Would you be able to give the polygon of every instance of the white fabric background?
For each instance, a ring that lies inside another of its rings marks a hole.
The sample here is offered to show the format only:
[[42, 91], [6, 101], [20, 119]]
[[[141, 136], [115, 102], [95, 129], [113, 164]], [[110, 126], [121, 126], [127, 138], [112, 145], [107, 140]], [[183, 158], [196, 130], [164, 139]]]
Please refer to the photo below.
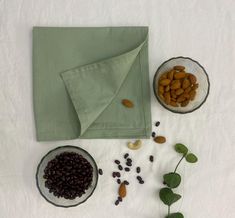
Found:
[[[193, 165], [184, 162], [180, 168], [184, 180], [178, 191], [184, 197], [172, 207], [173, 212], [179, 210], [183, 212], [186, 218], [235, 218], [234, 200], [235, 190], [235, 115], [235, 104], [234, 100], [235, 92], [235, 0], [101, 0], [30, 0], [0, 0], [0, 218], [92, 218], [96, 217], [103, 218], [162, 218], [166, 213], [166, 207], [159, 201], [158, 191], [161, 187], [162, 174], [173, 169], [179, 157], [172, 149], [173, 143], [182, 142], [189, 146], [199, 157], [199, 164]], [[163, 109], [156, 100], [152, 92], [152, 113], [153, 121], [160, 120], [161, 124], [157, 132], [167, 137], [167, 143], [163, 145], [157, 145], [151, 140], [144, 140], [144, 145], [142, 149], [133, 153], [135, 162], [143, 167], [143, 176], [147, 182], [142, 186], [138, 185], [133, 175], [128, 178], [132, 184], [128, 187], [128, 195], [122, 204], [117, 207], [113, 205], [117, 190], [117, 186], [110, 175], [113, 169], [112, 161], [127, 151], [126, 140], [78, 140], [40, 143], [36, 142], [32, 102], [32, 65], [31, 61], [32, 53], [32, 29], [33, 25], [56, 26], [95, 26], [148, 25], [150, 29], [149, 38], [149, 55], [151, 82], [155, 71], [162, 62], [171, 57], [180, 55], [192, 57], [200, 62], [208, 71], [211, 83], [211, 92], [207, 101], [203, 107], [197, 111], [187, 115], [177, 115]], [[90, 152], [104, 171], [94, 195], [83, 205], [70, 209], [57, 208], [46, 202], [40, 195], [35, 185], [35, 175], [36, 167], [42, 156], [51, 149], [64, 144], [78, 145]], [[147, 159], [149, 154], [154, 154], [157, 158], [152, 166]]]

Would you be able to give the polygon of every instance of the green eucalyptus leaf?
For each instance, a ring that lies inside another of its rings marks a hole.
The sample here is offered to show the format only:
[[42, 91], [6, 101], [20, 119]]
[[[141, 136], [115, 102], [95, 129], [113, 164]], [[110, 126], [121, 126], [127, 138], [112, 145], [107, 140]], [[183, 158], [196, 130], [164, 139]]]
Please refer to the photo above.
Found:
[[181, 176], [177, 173], [172, 173], [174, 172], [166, 174], [164, 176], [163, 175], [164, 181], [168, 187], [173, 188], [175, 188], [179, 186], [181, 181]]
[[175, 146], [175, 151], [182, 154], [186, 155], [188, 152], [188, 148], [184, 145], [180, 143], [177, 143]]
[[169, 206], [170, 206], [181, 198], [181, 196], [175, 193], [169, 188], [162, 188], [159, 193], [159, 196], [163, 203]]
[[197, 156], [192, 153], [190, 153], [186, 155], [186, 161], [190, 163], [196, 163], [198, 160], [198, 158], [196, 157]]
[[168, 218], [184, 218], [183, 214], [178, 212], [179, 213], [173, 213], [165, 217]]

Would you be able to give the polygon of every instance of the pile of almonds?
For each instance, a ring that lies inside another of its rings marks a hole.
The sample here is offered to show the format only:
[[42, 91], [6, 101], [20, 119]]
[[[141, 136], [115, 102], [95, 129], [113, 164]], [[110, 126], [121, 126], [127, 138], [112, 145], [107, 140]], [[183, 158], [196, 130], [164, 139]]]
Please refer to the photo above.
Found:
[[184, 66], [175, 66], [170, 70], [162, 74], [159, 79], [158, 84], [158, 94], [161, 99], [168, 105], [170, 105], [174, 107], [179, 107], [179, 106], [183, 107], [187, 106], [189, 102], [194, 100], [196, 95], [196, 90], [198, 87], [197, 79], [195, 75], [186, 72]]

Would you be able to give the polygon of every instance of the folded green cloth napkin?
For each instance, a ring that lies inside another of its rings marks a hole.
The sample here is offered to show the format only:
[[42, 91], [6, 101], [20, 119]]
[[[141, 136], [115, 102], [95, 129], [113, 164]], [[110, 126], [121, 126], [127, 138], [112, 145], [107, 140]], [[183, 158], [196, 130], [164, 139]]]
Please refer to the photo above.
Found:
[[[148, 27], [142, 27], [68, 27], [33, 27], [33, 88], [34, 108], [37, 136], [37, 140], [41, 141], [50, 140], [62, 140], [80, 138], [150, 138], [151, 128], [150, 94], [148, 64]], [[134, 104], [134, 108], [127, 108], [122, 105], [122, 99], [130, 99]]]

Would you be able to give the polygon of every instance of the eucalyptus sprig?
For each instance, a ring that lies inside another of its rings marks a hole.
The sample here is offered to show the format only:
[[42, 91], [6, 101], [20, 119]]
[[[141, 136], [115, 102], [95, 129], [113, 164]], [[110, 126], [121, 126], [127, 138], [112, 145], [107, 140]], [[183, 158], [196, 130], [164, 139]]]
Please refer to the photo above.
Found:
[[179, 166], [183, 159], [190, 163], [195, 163], [199, 160], [198, 159], [193, 153], [189, 153], [188, 148], [184, 145], [180, 143], [177, 143], [174, 147], [175, 151], [181, 154], [182, 156], [178, 163], [177, 164], [173, 172], [168, 173], [163, 176], [164, 182], [163, 182], [167, 187], [162, 188], [159, 193], [159, 196], [163, 203], [168, 206], [168, 213], [166, 217], [167, 218], [184, 218], [183, 214], [179, 212], [175, 213], [171, 213], [170, 209], [171, 205], [177, 201], [181, 198], [181, 195], [174, 193], [172, 189], [176, 188], [180, 185], [181, 181], [181, 176], [177, 173], [176, 172]]

